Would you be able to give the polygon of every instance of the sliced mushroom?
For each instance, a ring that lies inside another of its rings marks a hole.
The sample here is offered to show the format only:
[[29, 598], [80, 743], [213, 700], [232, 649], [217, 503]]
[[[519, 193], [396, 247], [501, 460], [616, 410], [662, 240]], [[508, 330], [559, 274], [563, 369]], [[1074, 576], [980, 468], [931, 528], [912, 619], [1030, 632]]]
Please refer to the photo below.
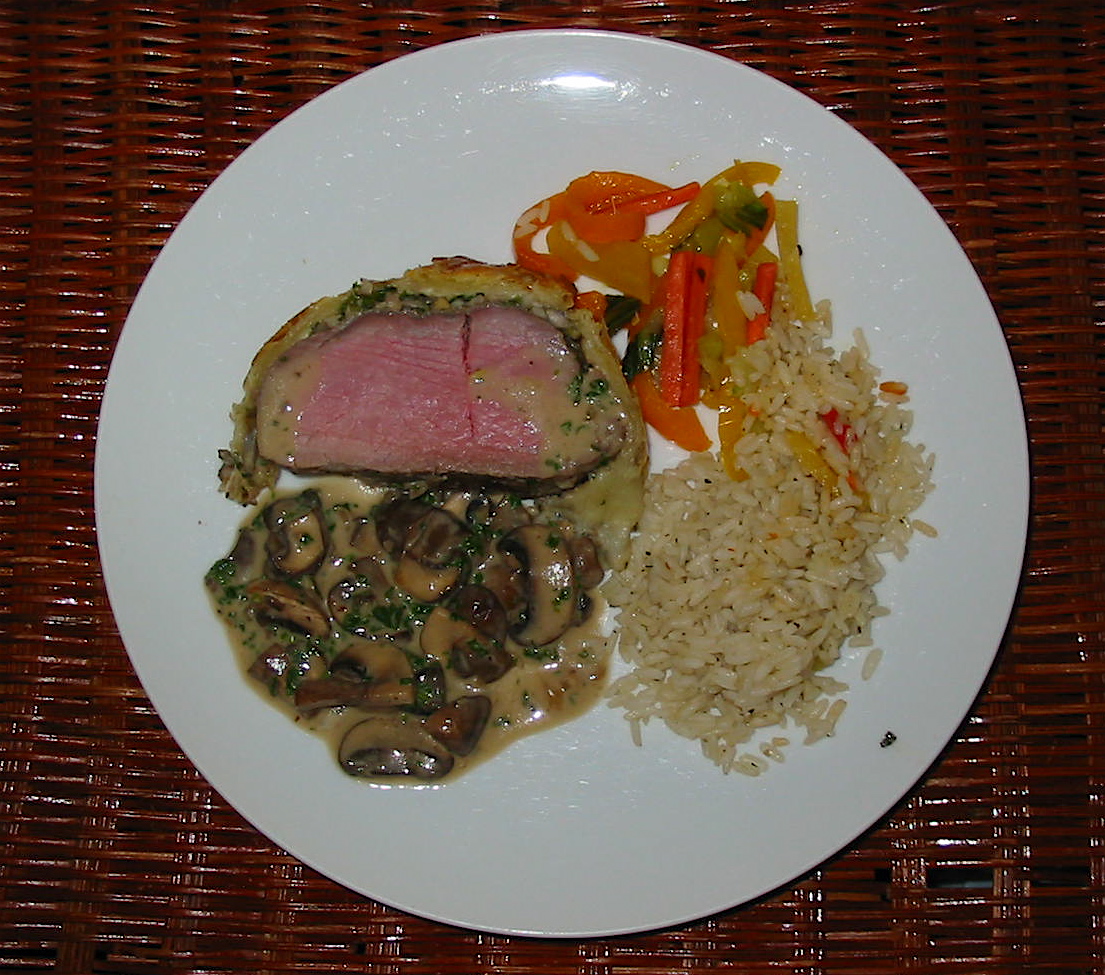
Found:
[[292, 666], [292, 660], [287, 650], [278, 644], [274, 644], [258, 655], [248, 669], [249, 676], [263, 684], [274, 694], [285, 680], [288, 672]]
[[502, 643], [482, 632], [470, 621], [440, 605], [432, 611], [422, 628], [420, 639], [423, 653], [441, 660], [448, 660], [453, 671], [462, 678], [475, 678], [485, 683], [491, 683], [501, 678], [515, 663], [515, 659]]
[[461, 577], [462, 569], [456, 564], [440, 566], [429, 565], [410, 555], [405, 555], [400, 558], [394, 577], [395, 585], [417, 601], [425, 603], [437, 602], [456, 586]]
[[255, 605], [255, 613], [261, 619], [317, 637], [327, 636], [331, 631], [331, 622], [322, 605], [314, 595], [287, 582], [259, 578], [245, 587], [245, 593]]
[[456, 755], [466, 756], [474, 750], [486, 726], [491, 707], [489, 699], [482, 696], [465, 696], [442, 707], [426, 718], [423, 723], [427, 731]]
[[590, 589], [601, 583], [605, 573], [600, 561], [596, 545], [592, 539], [585, 535], [575, 535], [570, 538], [568, 544], [573, 568], [579, 586], [583, 589]]
[[332, 676], [349, 681], [381, 681], [392, 679], [411, 681], [412, 669], [407, 655], [399, 644], [389, 639], [364, 639], [352, 641], [331, 660], [329, 671]]
[[435, 602], [459, 583], [467, 565], [466, 543], [471, 533], [461, 521], [446, 510], [432, 506], [418, 499], [403, 498], [380, 506], [375, 512], [375, 525], [382, 547], [398, 561], [394, 583], [420, 602]]
[[406, 615], [400, 607], [390, 607], [388, 597], [391, 585], [383, 566], [373, 558], [362, 558], [353, 563], [331, 586], [327, 595], [327, 608], [340, 628], [356, 636], [365, 637], [375, 634], [398, 635], [407, 629]]
[[505, 611], [494, 592], [484, 586], [471, 584], [462, 587], [454, 593], [449, 602], [449, 606], [453, 613], [471, 624], [484, 636], [496, 642], [502, 642], [507, 634], [507, 619]]
[[336, 677], [322, 677], [301, 680], [295, 689], [294, 702], [298, 711], [310, 713], [329, 708], [348, 707], [365, 709], [406, 707], [411, 705], [414, 699], [411, 682], [395, 678], [373, 682], [356, 682]]
[[344, 771], [353, 776], [371, 778], [408, 777], [423, 781], [439, 780], [453, 768], [454, 759], [447, 747], [440, 742], [415, 719], [396, 713], [382, 713], [373, 715], [351, 727], [343, 737], [338, 750], [338, 760]]
[[465, 518], [470, 524], [479, 529], [503, 534], [532, 520], [529, 510], [516, 497], [500, 493], [477, 496], [470, 501], [465, 512]]
[[446, 691], [445, 674], [440, 664], [434, 661], [428, 661], [414, 669], [411, 681], [413, 696], [412, 710], [420, 714], [429, 714], [441, 707], [445, 703]]
[[263, 511], [263, 521], [269, 532], [265, 544], [270, 563], [278, 575], [292, 577], [311, 573], [321, 565], [327, 550], [328, 536], [322, 511], [321, 499], [316, 491], [309, 489], [299, 494], [274, 501]]
[[504, 612], [508, 627], [516, 627], [526, 610], [526, 583], [524, 565], [516, 558], [507, 552], [497, 548], [493, 552], [490, 557], [478, 566], [473, 576], [480, 579], [482, 585], [494, 594]]
[[358, 517], [347, 526], [348, 538], [348, 548], [353, 554], [359, 557], [374, 556], [382, 554], [383, 548], [377, 533], [374, 521], [368, 518]]
[[579, 590], [572, 563], [571, 553], [564, 534], [546, 524], [534, 523], [514, 530], [500, 541], [500, 548], [512, 555], [522, 564], [525, 575], [526, 607], [524, 619], [511, 628], [511, 636], [525, 647], [541, 647], [554, 642], [572, 626], [576, 618]]

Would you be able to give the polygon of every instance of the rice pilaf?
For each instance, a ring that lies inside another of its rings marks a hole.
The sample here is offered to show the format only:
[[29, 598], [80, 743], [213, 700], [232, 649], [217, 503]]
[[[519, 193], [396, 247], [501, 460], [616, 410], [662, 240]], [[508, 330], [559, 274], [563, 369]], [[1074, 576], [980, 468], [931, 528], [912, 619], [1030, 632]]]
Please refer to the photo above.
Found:
[[[829, 344], [832, 328], [828, 304], [821, 303], [811, 321], [790, 320], [782, 293], [765, 338], [746, 348], [729, 363], [746, 412], [733, 457], [740, 479], [731, 478], [713, 453], [694, 453], [676, 467], [649, 477], [645, 509], [626, 569], [608, 579], [603, 594], [618, 611], [614, 642], [631, 669], [612, 683], [608, 704], [623, 710], [639, 743], [641, 725], [657, 717], [680, 735], [700, 741], [704, 754], [723, 769], [759, 775], [791, 743], [785, 731], [764, 740], [759, 729], [796, 726], [809, 744], [831, 734], [845, 707], [844, 684], [823, 672], [840, 657], [842, 646], [871, 647], [863, 676], [869, 676], [880, 654], [871, 637], [872, 620], [888, 611], [878, 604], [874, 588], [884, 573], [881, 556], [904, 557], [914, 531], [933, 535], [933, 528], [911, 517], [932, 488], [933, 456], [907, 439], [913, 421], [902, 387], [880, 381], [861, 333], [839, 357]], [[849, 429], [845, 451], [825, 415], [846, 416]]]

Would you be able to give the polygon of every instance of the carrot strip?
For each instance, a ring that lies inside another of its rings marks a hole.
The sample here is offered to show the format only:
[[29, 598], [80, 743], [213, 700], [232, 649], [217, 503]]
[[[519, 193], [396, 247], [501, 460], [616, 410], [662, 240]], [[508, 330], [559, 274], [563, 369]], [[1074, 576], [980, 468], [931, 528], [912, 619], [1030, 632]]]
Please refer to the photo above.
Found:
[[687, 317], [687, 295], [690, 282], [693, 258], [693, 251], [674, 251], [671, 256], [664, 280], [664, 315], [660, 365], [660, 392], [664, 400], [671, 406], [680, 406], [684, 379], [686, 329]]
[[696, 197], [701, 187], [698, 182], [691, 182], [682, 186], [625, 200], [622, 204], [622, 208], [638, 211], [647, 214], [654, 214], [678, 205], [685, 204]]
[[709, 284], [714, 259], [706, 255], [692, 252], [687, 287], [684, 327], [685, 333], [682, 350], [683, 358], [682, 378], [678, 406], [693, 406], [700, 399], [701, 367], [699, 343], [705, 331], [705, 317]]
[[747, 326], [747, 338], [749, 345], [764, 338], [770, 321], [771, 307], [776, 285], [778, 266], [775, 262], [763, 262], [757, 266], [755, 282], [753, 286], [753, 294], [759, 299], [765, 310], [749, 320]]
[[767, 214], [763, 226], [754, 230], [748, 237], [746, 243], [746, 255], [751, 256], [763, 243], [775, 223], [776, 213], [776, 202], [771, 192], [765, 191], [760, 197], [761, 202], [766, 206]]
[[711, 442], [694, 407], [675, 407], [665, 401], [649, 373], [638, 373], [631, 382], [631, 387], [637, 396], [645, 421], [667, 440], [691, 452], [705, 451], [710, 448]]

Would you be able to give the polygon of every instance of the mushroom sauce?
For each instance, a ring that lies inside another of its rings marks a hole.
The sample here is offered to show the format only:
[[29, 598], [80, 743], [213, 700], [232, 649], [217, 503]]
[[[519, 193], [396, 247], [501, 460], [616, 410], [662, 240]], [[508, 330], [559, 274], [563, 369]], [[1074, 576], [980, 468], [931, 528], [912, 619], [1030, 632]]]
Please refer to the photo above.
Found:
[[334, 476], [294, 493], [278, 495], [242, 525], [232, 551], [209, 569], [205, 580], [216, 610], [230, 630], [243, 667], [254, 686], [306, 728], [327, 738], [346, 773], [378, 782], [431, 783], [456, 776], [519, 737], [574, 717], [591, 706], [602, 693], [608, 657], [593, 589], [604, 575], [593, 541], [559, 517], [543, 514], [539, 505], [498, 491], [380, 491]]

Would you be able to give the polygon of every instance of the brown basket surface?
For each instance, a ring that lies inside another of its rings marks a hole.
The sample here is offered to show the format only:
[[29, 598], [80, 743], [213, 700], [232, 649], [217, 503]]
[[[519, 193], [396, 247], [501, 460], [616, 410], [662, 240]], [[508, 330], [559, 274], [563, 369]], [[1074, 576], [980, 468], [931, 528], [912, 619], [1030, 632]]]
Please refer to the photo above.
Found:
[[[1105, 393], [1105, 9], [1096, 3], [625, 2], [268, 2], [245, 0], [145, 3], [9, 0], [0, 4], [0, 155], [0, 303], [0, 624], [3, 628], [0, 891], [0, 971], [88, 973], [278, 972], [653, 973], [711, 970], [871, 973], [893, 971], [1090, 973], [1105, 956], [1105, 469], [1102, 403]], [[987, 286], [1011, 347], [1029, 419], [1034, 497], [1025, 579], [1005, 645], [985, 692], [928, 779], [854, 847], [799, 882], [757, 903], [672, 930], [608, 940], [549, 942], [475, 934], [414, 918], [360, 898], [300, 864], [245, 824], [184, 759], [144, 696], [122, 647], [101, 584], [94, 528], [92, 470], [98, 408], [115, 340], [149, 264], [187, 208], [238, 152], [297, 106], [346, 77], [404, 53], [483, 32], [552, 26], [619, 28], [693, 44], [748, 63], [807, 93], [857, 127], [905, 170], [951, 226]]]

